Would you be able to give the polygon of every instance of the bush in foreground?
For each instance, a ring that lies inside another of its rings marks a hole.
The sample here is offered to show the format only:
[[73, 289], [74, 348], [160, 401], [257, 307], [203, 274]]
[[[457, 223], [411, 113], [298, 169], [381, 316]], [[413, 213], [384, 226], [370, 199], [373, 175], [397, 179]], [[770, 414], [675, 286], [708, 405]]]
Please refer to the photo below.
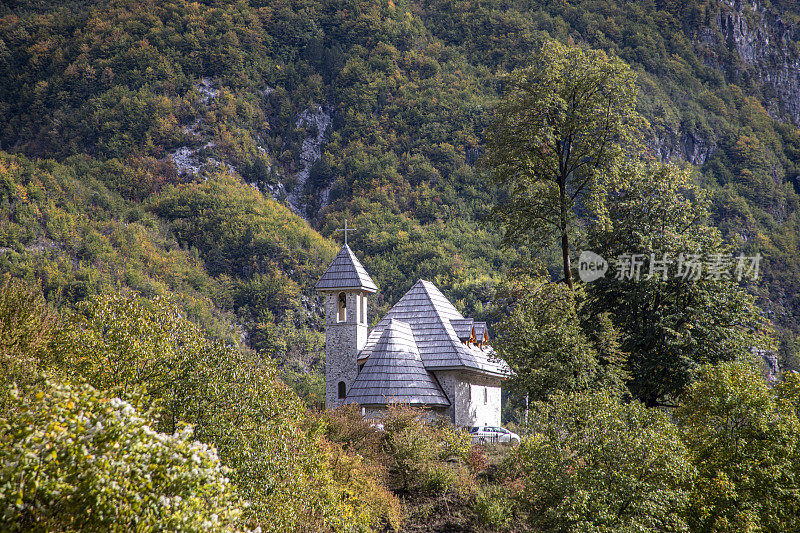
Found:
[[177, 531], [233, 530], [239, 516], [239, 502], [213, 447], [192, 440], [192, 431], [188, 426], [171, 435], [154, 432], [131, 404], [116, 398], [110, 400], [90, 386], [74, 387], [53, 384], [52, 390], [26, 398], [11, 394], [16, 402], [0, 421], [0, 485], [1, 529], [5, 531], [137, 531], [154, 530]]
[[419, 490], [423, 492], [436, 493], [445, 492], [462, 478], [462, 473], [446, 462], [452, 460], [462, 462], [467, 458], [470, 448], [470, 435], [446, 425], [436, 426], [423, 422], [422, 410], [403, 405], [389, 405], [386, 415], [383, 420], [385, 430], [384, 445], [392, 470], [396, 473], [401, 490]]
[[242, 498], [250, 504], [243, 511], [243, 524], [266, 531], [366, 530], [399, 523], [399, 504], [381, 485], [371, 469], [357, 457], [348, 457], [327, 444], [296, 394], [279, 380], [274, 364], [267, 359], [206, 338], [201, 330], [185, 318], [180, 308], [164, 299], [147, 300], [130, 293], [95, 297], [81, 304], [56, 343], [58, 358], [67, 372], [111, 394], [127, 398], [141, 390], [153, 407], [153, 417], [161, 430], [172, 433], [183, 421], [193, 425], [198, 439], [214, 446]]
[[660, 411], [648, 409], [639, 403], [621, 404], [605, 393], [557, 395], [549, 403], [540, 403], [532, 424], [533, 434], [520, 445], [517, 459], [523, 489], [516, 495], [519, 508], [528, 514], [531, 526], [538, 531], [608, 531], [685, 531], [683, 515], [691, 485], [693, 469], [677, 428]]
[[797, 531], [800, 525], [800, 428], [796, 408], [800, 394], [797, 375], [787, 375], [787, 380], [775, 389], [770, 389], [757, 369], [746, 364], [733, 362], [704, 367], [701, 379], [690, 388], [677, 414], [684, 437], [698, 471], [698, 476], [691, 497], [688, 516], [693, 531]]

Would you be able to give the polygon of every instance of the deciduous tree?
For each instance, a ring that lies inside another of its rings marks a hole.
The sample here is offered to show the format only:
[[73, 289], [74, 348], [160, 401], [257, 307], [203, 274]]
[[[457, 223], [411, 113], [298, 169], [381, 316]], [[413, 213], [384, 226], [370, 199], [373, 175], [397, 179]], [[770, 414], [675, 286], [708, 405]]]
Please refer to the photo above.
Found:
[[532, 423], [534, 433], [521, 444], [518, 454], [523, 489], [517, 496], [518, 505], [527, 512], [531, 524], [536, 531], [559, 532], [686, 531], [683, 512], [687, 502], [694, 470], [677, 428], [663, 412], [646, 408], [638, 402], [622, 404], [605, 393], [555, 395], [550, 402], [537, 404]]
[[[609, 312], [620, 335], [621, 347], [628, 354], [629, 386], [632, 393], [649, 406], [674, 405], [684, 388], [696, 378], [702, 365], [746, 357], [754, 346], [771, 346], [771, 328], [749, 295], [735, 283], [736, 262], [722, 243], [719, 231], [707, 224], [708, 195], [695, 184], [689, 170], [662, 164], [624, 163], [604, 176], [603, 198], [591, 201], [592, 224], [588, 228], [588, 246], [614, 263], [603, 279], [587, 284], [589, 314]], [[707, 271], [704, 267], [717, 256], [723, 266], [718, 272]], [[679, 264], [682, 254], [684, 258], [682, 273]]]
[[644, 122], [635, 111], [637, 89], [635, 73], [623, 61], [602, 51], [567, 45], [547, 40], [533, 58], [530, 66], [515, 72], [506, 79], [508, 89], [497, 109], [495, 121], [489, 132], [486, 162], [495, 181], [505, 189], [509, 199], [495, 210], [506, 229], [505, 242], [548, 241], [554, 232], [560, 239], [564, 278], [569, 288], [573, 288], [570, 260], [570, 233], [575, 216], [574, 209], [585, 193], [595, 185], [598, 174], [611, 168], [634, 140], [637, 129]]
[[588, 390], [596, 379], [598, 370], [597, 354], [581, 327], [577, 309], [575, 294], [564, 285], [553, 283], [543, 274], [535, 277], [521, 273], [508, 281], [510, 301], [507, 313], [496, 324], [497, 337], [494, 345], [499, 354], [510, 366], [514, 373], [511, 382], [515, 390], [523, 395], [529, 394], [532, 400], [546, 400], [552, 393], [582, 391]]
[[795, 408], [798, 399], [796, 381], [777, 393], [769, 389], [759, 371], [747, 364], [731, 362], [703, 368], [702, 378], [690, 388], [677, 413], [684, 438], [698, 472], [689, 508], [689, 523], [695, 531], [731, 532], [738, 531], [793, 531], [800, 528], [800, 488], [798, 456], [800, 429]]
[[544, 269], [536, 273], [536, 266], [523, 266], [511, 272], [500, 292], [505, 298], [498, 310], [502, 315], [495, 323], [496, 338], [492, 343], [498, 353], [512, 368], [513, 374], [509, 381], [510, 389], [519, 396], [528, 395], [534, 401], [547, 399], [552, 393], [594, 390], [605, 390], [616, 397], [628, 397], [626, 365], [627, 354], [620, 348], [619, 333], [608, 313], [595, 311], [586, 307], [586, 294], [582, 286], [571, 292], [564, 284], [552, 282]]

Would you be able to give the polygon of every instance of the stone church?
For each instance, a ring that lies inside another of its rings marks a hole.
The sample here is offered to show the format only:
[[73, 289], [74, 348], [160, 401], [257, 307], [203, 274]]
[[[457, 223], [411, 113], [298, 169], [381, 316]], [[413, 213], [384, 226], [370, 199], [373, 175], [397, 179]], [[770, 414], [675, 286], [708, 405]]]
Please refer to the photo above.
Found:
[[368, 299], [378, 288], [346, 243], [315, 286], [325, 299], [326, 327], [326, 406], [329, 410], [345, 403], [357, 403], [367, 418], [378, 418], [389, 403], [402, 403], [423, 407], [427, 419], [445, 418], [457, 426], [499, 426], [501, 414], [501, 383], [511, 373], [506, 363], [498, 358], [489, 345], [486, 324], [463, 316], [431, 282], [420, 280], [401, 298], [372, 330], [368, 330]]

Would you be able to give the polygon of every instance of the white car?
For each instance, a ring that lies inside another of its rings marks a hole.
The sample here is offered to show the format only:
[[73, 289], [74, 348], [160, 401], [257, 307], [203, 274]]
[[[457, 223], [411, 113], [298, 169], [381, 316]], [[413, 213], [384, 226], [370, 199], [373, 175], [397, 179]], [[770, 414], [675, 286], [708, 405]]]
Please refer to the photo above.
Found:
[[491, 426], [485, 426], [481, 427], [471, 427], [469, 430], [473, 443], [484, 444], [504, 443], [515, 444], [519, 444], [521, 440], [519, 435], [504, 428]]

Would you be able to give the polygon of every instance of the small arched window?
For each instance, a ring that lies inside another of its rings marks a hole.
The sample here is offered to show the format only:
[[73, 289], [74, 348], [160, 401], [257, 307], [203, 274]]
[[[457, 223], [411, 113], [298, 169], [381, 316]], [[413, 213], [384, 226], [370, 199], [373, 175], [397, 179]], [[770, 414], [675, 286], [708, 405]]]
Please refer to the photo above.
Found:
[[488, 387], [484, 387], [484, 404], [488, 404]]
[[347, 314], [346, 305], [346, 295], [344, 292], [340, 292], [338, 298], [338, 308], [337, 321], [342, 322], [346, 321], [346, 312]]
[[338, 384], [338, 398], [343, 400], [346, 396], [346, 386], [345, 382], [341, 381]]

